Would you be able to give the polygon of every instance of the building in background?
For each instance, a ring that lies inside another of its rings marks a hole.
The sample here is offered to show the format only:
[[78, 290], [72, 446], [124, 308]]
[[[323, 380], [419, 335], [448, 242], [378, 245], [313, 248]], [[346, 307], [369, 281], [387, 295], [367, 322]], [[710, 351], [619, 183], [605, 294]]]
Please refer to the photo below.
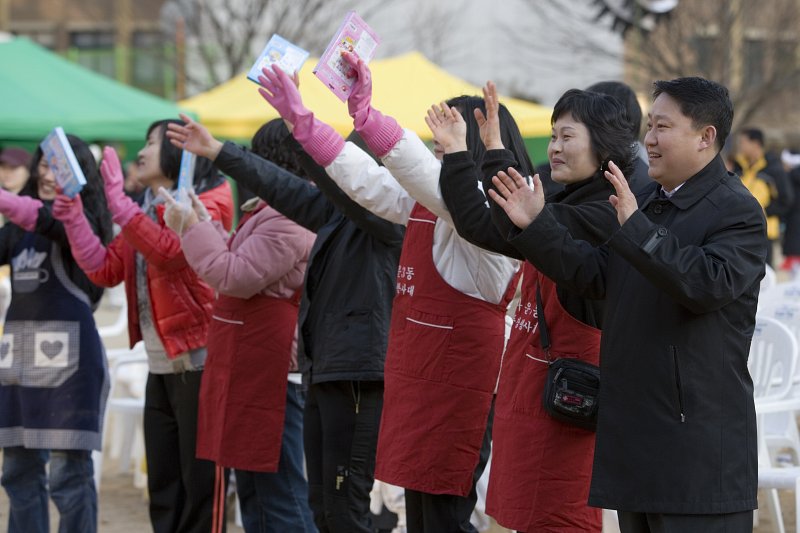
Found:
[[0, 0], [0, 30], [28, 38], [86, 67], [122, 82], [169, 99], [176, 99], [176, 79], [174, 62], [169, 60], [175, 56], [174, 45], [164, 44], [159, 18], [164, 0]]

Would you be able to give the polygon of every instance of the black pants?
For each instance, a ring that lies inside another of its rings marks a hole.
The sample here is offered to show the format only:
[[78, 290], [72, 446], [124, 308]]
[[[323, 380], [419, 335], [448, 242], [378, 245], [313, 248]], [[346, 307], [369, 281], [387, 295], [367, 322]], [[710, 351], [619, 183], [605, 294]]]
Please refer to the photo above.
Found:
[[[477, 500], [476, 485], [486, 466], [490, 454], [493, 417], [493, 405], [490, 411], [477, 465], [473, 475], [473, 479], [471, 491], [467, 497], [446, 494], [436, 495], [405, 489], [407, 528], [408, 533], [446, 533], [477, 532], [476, 528], [469, 522]], [[424, 454], [424, 449], [419, 451]]]
[[714, 515], [690, 515], [620, 512], [618, 514], [621, 533], [751, 533], [753, 529], [753, 511]]
[[304, 419], [304, 443], [308, 475], [309, 501], [319, 533], [371, 533], [370, 492], [374, 482], [375, 455], [383, 400], [383, 382], [334, 381], [310, 385], [306, 401]]
[[144, 418], [145, 447], [148, 470], [149, 512], [154, 533], [206, 533], [211, 532], [215, 467], [213, 462], [195, 458], [197, 426], [198, 396], [202, 371], [193, 371], [180, 374], [149, 374], [146, 387]]

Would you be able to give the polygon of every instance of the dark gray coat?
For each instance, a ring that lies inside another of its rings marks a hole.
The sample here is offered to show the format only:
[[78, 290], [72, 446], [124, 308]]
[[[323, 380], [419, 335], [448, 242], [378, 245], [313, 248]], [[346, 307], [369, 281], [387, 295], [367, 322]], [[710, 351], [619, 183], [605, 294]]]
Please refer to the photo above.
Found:
[[639, 195], [640, 209], [598, 249], [572, 238], [547, 207], [530, 226], [510, 241], [546, 275], [591, 297], [606, 299], [601, 352], [602, 387], [590, 505], [639, 513], [719, 514], [750, 510], [756, 508], [757, 472], [756, 429], [752, 384], [747, 365], [760, 281], [763, 276], [767, 247], [763, 211], [736, 176], [728, 173], [718, 157], [684, 184], [671, 199], [659, 199], [657, 183]]

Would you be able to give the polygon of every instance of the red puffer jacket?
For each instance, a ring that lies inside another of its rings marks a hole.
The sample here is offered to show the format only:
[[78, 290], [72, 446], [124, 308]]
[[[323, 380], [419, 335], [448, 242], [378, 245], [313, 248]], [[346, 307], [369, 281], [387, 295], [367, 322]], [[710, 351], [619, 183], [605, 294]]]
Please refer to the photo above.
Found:
[[[143, 213], [137, 214], [108, 246], [105, 261], [101, 268], [86, 275], [97, 285], [109, 287], [124, 281], [128, 306], [128, 323], [129, 339], [131, 347], [143, 338], [140, 328], [137, 300], [135, 255], [137, 251], [142, 254], [147, 262], [147, 280], [155, 327], [169, 358], [173, 358], [189, 350], [205, 346], [214, 295], [214, 291], [198, 277], [188, 264], [181, 249], [180, 237], [164, 224], [163, 217], [165, 206], [161, 203], [157, 208], [158, 224]], [[233, 216], [233, 203], [230, 185], [226, 180], [220, 185], [198, 195], [213, 219], [221, 221], [227, 231], [231, 228]]]

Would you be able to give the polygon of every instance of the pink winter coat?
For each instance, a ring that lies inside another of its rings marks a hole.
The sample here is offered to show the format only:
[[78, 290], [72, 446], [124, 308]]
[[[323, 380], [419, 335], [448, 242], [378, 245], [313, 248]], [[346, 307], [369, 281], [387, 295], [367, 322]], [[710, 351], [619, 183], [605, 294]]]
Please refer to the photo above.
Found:
[[296, 330], [299, 296], [308, 257], [315, 236], [259, 201], [243, 218], [237, 230], [229, 239], [219, 224], [212, 222], [197, 223], [182, 235], [182, 244], [187, 260], [201, 278], [217, 291], [208, 338], [208, 355], [200, 389], [198, 413], [197, 456], [227, 467], [250, 471], [275, 472], [279, 464], [286, 397], [287, 373], [296, 362]]

